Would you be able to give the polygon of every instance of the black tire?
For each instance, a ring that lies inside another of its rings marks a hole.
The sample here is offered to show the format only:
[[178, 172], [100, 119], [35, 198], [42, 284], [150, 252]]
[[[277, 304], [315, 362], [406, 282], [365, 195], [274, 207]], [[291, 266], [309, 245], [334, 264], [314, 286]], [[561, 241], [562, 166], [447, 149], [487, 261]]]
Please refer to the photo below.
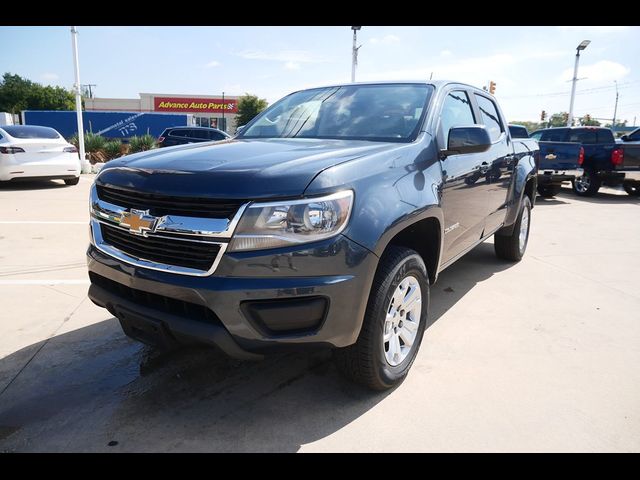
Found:
[[[429, 281], [426, 267], [420, 255], [411, 249], [391, 245], [382, 256], [373, 282], [362, 327], [356, 343], [350, 346], [334, 350], [334, 357], [339, 370], [348, 378], [373, 390], [386, 390], [400, 383], [406, 376], [414, 361], [420, 346], [426, 325], [429, 302]], [[385, 320], [394, 293], [399, 284], [411, 274], [418, 282], [422, 296], [422, 307], [416, 336], [404, 360], [396, 366], [392, 366], [386, 359], [385, 344], [383, 340]]]
[[[528, 242], [531, 218], [531, 202], [528, 196], [525, 195], [522, 200], [520, 210], [512, 231], [511, 235], [501, 235], [497, 232], [494, 236], [494, 247], [497, 257], [511, 261], [520, 261], [525, 253]], [[522, 247], [520, 244], [520, 237], [521, 227], [525, 210], [527, 213], [527, 224], [526, 237]]]
[[76, 185], [79, 183], [80, 177], [74, 177], [76, 178], [68, 179], [64, 179], [65, 184], [68, 185]]
[[539, 195], [543, 197], [548, 198], [555, 196], [561, 191], [561, 186], [557, 185], [538, 185], [537, 187], [537, 191]]
[[586, 197], [595, 195], [598, 191], [601, 185], [601, 180], [595, 172], [589, 168], [585, 168], [583, 175], [572, 180], [572, 186], [575, 194]]
[[625, 191], [628, 195], [636, 197], [640, 196], [640, 183], [637, 183], [633, 184], [624, 184], [623, 187]]

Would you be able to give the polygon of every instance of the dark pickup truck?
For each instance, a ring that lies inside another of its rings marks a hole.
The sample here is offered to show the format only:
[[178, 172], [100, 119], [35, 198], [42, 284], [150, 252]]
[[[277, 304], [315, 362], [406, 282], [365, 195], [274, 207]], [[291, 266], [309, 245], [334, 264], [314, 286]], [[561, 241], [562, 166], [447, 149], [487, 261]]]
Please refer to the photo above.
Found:
[[[538, 142], [539, 154], [536, 161], [538, 169], [538, 182], [537, 191], [543, 197], [554, 197], [561, 189], [562, 183], [567, 182], [573, 182], [576, 176], [583, 176], [582, 164], [584, 160], [584, 149], [580, 144], [566, 142], [540, 141]], [[509, 129], [513, 138], [534, 138], [529, 136], [527, 129], [523, 126], [517, 125], [509, 125]]]
[[[87, 251], [91, 300], [117, 317], [126, 334], [143, 342], [168, 347], [184, 343], [212, 344], [235, 358], [254, 359], [279, 348], [323, 346], [335, 349], [336, 362], [349, 378], [375, 389], [387, 389], [401, 381], [413, 363], [429, 320], [429, 290], [440, 272], [481, 242], [493, 236], [497, 257], [518, 262], [526, 250], [536, 187], [536, 141], [512, 139], [496, 100], [484, 91], [464, 84], [440, 81], [349, 84], [298, 91], [277, 102], [246, 125], [239, 135], [227, 141], [179, 146], [136, 154], [110, 161], [97, 176], [91, 191], [91, 243]], [[481, 171], [485, 177], [469, 183]]]
[[533, 133], [531, 137], [539, 139], [539, 143], [548, 142], [566, 142], [580, 144], [584, 150], [582, 166], [584, 173], [573, 180], [573, 191], [580, 196], [591, 196], [596, 194], [602, 184], [615, 187], [622, 184], [627, 192], [633, 195], [640, 180], [639, 164], [625, 163], [625, 156], [623, 147], [615, 141], [612, 130], [608, 128], [594, 127], [558, 127], [540, 130]]

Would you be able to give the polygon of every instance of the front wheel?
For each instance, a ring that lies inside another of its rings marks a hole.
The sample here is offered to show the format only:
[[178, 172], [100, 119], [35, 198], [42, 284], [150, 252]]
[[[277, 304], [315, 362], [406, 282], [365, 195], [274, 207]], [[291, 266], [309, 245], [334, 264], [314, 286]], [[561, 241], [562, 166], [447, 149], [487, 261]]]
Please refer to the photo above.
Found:
[[582, 176], [576, 177], [572, 182], [573, 189], [576, 194], [580, 196], [592, 196], [597, 193], [601, 185], [601, 180], [593, 170], [585, 168]]
[[334, 356], [338, 367], [349, 379], [375, 390], [383, 390], [391, 388], [401, 382], [406, 376], [414, 361], [420, 346], [426, 325], [429, 300], [429, 282], [426, 267], [420, 255], [411, 249], [391, 245], [381, 259], [374, 279], [362, 328], [355, 344], [335, 351]]
[[624, 184], [623, 187], [627, 194], [631, 196], [636, 196], [634, 197], [640, 196], [640, 186], [639, 182], [634, 184]]
[[500, 258], [512, 261], [520, 261], [525, 253], [528, 242], [531, 216], [531, 202], [528, 196], [524, 196], [521, 203], [520, 211], [510, 235], [501, 235], [497, 232], [494, 236], [494, 247], [496, 255]]
[[538, 185], [537, 187], [537, 191], [539, 195], [545, 198], [549, 198], [557, 195], [561, 190], [561, 186], [557, 185]]
[[76, 178], [69, 179], [65, 179], [64, 181], [66, 185], [76, 185], [79, 183], [80, 177], [74, 177]]

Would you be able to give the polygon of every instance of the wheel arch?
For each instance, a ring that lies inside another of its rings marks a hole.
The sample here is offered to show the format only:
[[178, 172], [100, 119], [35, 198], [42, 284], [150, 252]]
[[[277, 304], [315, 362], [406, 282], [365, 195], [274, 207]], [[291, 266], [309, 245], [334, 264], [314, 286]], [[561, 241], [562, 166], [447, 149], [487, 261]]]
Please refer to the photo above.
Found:
[[443, 218], [441, 209], [434, 205], [421, 214], [396, 224], [386, 232], [382, 239], [378, 243], [375, 253], [381, 257], [390, 245], [401, 246], [415, 250], [422, 258], [427, 268], [430, 283], [432, 284], [436, 281], [441, 260], [442, 252], [443, 228]]

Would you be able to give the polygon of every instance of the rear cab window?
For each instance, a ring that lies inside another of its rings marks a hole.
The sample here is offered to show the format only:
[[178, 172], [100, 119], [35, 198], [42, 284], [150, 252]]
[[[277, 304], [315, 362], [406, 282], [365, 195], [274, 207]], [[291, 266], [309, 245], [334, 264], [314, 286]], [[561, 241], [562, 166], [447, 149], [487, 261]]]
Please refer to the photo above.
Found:
[[568, 141], [572, 143], [589, 144], [596, 144], [599, 142], [597, 140], [596, 129], [588, 129], [575, 129], [571, 130]]
[[556, 142], [564, 142], [571, 141], [566, 138], [569, 131], [569, 128], [553, 128], [548, 130], [542, 131], [540, 136], [539, 141]]
[[529, 135], [527, 130], [525, 127], [516, 125], [511, 125], [508, 127], [509, 131], [512, 138], [529, 138]]
[[612, 131], [608, 129], [598, 129], [597, 132], [597, 143], [602, 144], [611, 144], [615, 143], [615, 139]]

